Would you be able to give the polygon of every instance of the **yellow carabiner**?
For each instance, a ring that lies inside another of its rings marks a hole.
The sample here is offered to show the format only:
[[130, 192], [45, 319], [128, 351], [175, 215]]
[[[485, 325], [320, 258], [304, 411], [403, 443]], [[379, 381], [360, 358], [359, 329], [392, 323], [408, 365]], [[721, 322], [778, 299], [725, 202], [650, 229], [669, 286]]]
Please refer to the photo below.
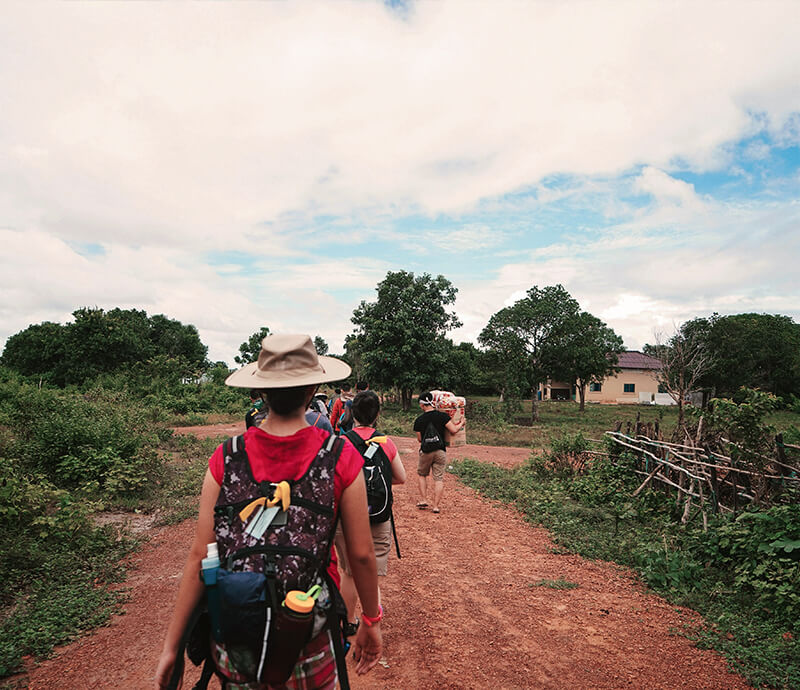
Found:
[[291, 489], [289, 483], [286, 481], [281, 481], [276, 486], [273, 498], [266, 502], [267, 507], [271, 507], [275, 506], [280, 502], [284, 511], [287, 510], [291, 503]]
[[239, 516], [242, 522], [246, 522], [254, 510], [259, 506], [264, 506], [266, 499], [265, 497], [260, 497], [262, 498], [255, 499], [244, 508], [240, 511]]

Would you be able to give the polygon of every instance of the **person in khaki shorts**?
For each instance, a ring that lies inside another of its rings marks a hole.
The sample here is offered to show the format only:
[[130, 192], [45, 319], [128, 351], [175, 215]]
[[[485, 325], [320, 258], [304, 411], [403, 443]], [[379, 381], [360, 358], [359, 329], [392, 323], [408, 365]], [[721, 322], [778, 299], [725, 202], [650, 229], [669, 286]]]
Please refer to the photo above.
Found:
[[454, 423], [448, 414], [435, 409], [433, 405], [433, 394], [427, 391], [420, 394], [418, 402], [423, 413], [415, 419], [413, 428], [420, 443], [419, 459], [417, 471], [418, 475], [420, 499], [417, 504], [417, 508], [424, 509], [428, 507], [427, 498], [427, 478], [429, 474], [433, 475], [433, 496], [432, 513], [440, 513], [439, 504], [443, 493], [444, 483], [444, 471], [446, 464], [446, 454], [445, 431], [455, 434], [462, 429], [465, 424], [464, 420], [458, 424]]
[[[365, 387], [353, 398], [352, 411], [355, 427], [344, 435], [351, 443], [360, 439], [364, 442], [377, 435], [376, 426], [380, 411], [380, 402], [377, 394]], [[341, 579], [341, 593], [347, 608], [348, 618], [345, 634], [348, 637], [357, 633], [358, 626], [358, 618], [356, 614], [358, 595], [352, 575], [343, 532], [340, 525], [335, 534], [335, 543]], [[371, 522], [370, 526], [376, 560], [377, 572], [380, 580], [386, 576], [388, 559], [392, 540], [392, 524], [389, 518], [379, 522]], [[390, 465], [391, 476], [384, 477], [392, 485], [404, 484], [406, 480], [406, 472], [395, 444], [387, 435], [380, 443]], [[380, 586], [379, 584], [379, 603], [382, 607]]]

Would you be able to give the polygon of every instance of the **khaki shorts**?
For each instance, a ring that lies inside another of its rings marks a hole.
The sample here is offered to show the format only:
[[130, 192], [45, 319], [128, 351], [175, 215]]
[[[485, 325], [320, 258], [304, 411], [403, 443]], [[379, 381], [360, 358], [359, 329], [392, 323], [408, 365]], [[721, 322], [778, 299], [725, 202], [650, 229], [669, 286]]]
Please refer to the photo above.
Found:
[[445, 450], [438, 450], [428, 453], [424, 453], [420, 451], [417, 472], [419, 476], [426, 477], [432, 472], [434, 481], [443, 481], [444, 477], [444, 470], [447, 463]]
[[[384, 577], [387, 573], [387, 564], [392, 541], [391, 521], [387, 520], [384, 522], [370, 524], [377, 566], [377, 574]], [[334, 542], [336, 547], [339, 566], [347, 575], [352, 575], [348, 558], [341, 524], [338, 524]]]

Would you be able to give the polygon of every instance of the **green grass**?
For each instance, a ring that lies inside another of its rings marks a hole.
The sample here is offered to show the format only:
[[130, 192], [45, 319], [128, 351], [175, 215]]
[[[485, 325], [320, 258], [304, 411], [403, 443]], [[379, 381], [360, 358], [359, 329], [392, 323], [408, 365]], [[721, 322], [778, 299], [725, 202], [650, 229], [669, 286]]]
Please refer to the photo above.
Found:
[[[35, 482], [20, 484], [28, 494], [16, 492], [17, 500], [13, 504], [0, 506], [0, 517], [10, 525], [19, 523], [19, 517], [10, 511], [40, 511], [43, 504], [52, 512], [60, 499], [62, 508], [48, 518], [49, 534], [29, 527], [24, 532], [17, 528], [3, 551], [0, 569], [7, 577], [0, 587], [0, 679], [18, 670], [22, 656], [47, 657], [55, 646], [67, 642], [106, 623], [110, 616], [119, 611], [126, 598], [126, 591], [118, 586], [125, 579], [125, 559], [140, 543], [118, 527], [94, 528], [90, 510], [103, 510], [102, 503], [92, 504], [85, 515], [77, 509], [85, 505], [66, 492], [42, 488]], [[199, 496], [209, 457], [220, 440], [171, 435], [158, 449], [168, 458], [152, 487], [137, 500], [114, 501], [113, 509], [158, 514], [158, 525], [173, 524], [197, 515]], [[8, 481], [23, 481], [13, 474]]]
[[[568, 434], [582, 433], [586, 438], [600, 439], [606, 430], [613, 429], [616, 421], [623, 421], [623, 431], [627, 422], [635, 422], [637, 414], [644, 423], [659, 421], [665, 437], [672, 433], [677, 416], [675, 408], [647, 406], [634, 406], [588, 405], [582, 413], [577, 403], [566, 401], [560, 402], [546, 401], [539, 404], [540, 421], [532, 426], [510, 424], [501, 419], [502, 405], [496, 398], [477, 397], [468, 399], [468, 405], [473, 399], [481, 403], [475, 413], [467, 417], [467, 441], [474, 444], [525, 447], [540, 449], [548, 448], [553, 440]], [[404, 412], [396, 405], [385, 405], [379, 421], [380, 428], [390, 434], [412, 436], [413, 421], [420, 413], [418, 406], [413, 406], [410, 411]], [[519, 416], [529, 418], [532, 403], [528, 400], [523, 402]]]
[[529, 587], [544, 587], [557, 590], [568, 590], [578, 588], [579, 584], [567, 580], [562, 578], [556, 579], [544, 579], [534, 582], [528, 584]]

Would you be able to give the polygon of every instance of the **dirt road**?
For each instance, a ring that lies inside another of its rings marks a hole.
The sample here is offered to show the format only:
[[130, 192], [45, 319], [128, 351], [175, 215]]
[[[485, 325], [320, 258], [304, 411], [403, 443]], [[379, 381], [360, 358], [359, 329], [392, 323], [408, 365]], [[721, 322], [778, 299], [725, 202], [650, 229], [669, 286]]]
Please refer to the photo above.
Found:
[[[509, 508], [488, 503], [447, 474], [441, 515], [416, 508], [415, 445], [411, 439], [397, 439], [411, 482], [396, 488], [396, 515], [402, 559], [392, 556], [383, 590], [387, 614], [384, 626], [385, 653], [381, 664], [364, 678], [350, 677], [354, 688], [494, 689], [499, 688], [648, 688], [738, 689], [750, 687], [739, 677], [729, 672], [723, 660], [712, 652], [697, 649], [674, 631], [697, 619], [694, 613], [671, 606], [643, 588], [629, 571], [613, 565], [559, 554], [543, 529], [530, 526]], [[29, 673], [29, 688], [149, 688], [193, 529], [192, 520], [180, 525], [159, 530], [135, 560], [135, 568], [130, 575], [131, 598], [124, 615], [114, 618], [109, 626], [65, 648]], [[449, 451], [452, 457], [473, 457], [505, 464], [520, 462], [529, 454], [525, 449], [467, 446]], [[559, 578], [578, 584], [576, 589], [558, 590], [534, 584]], [[237, 427], [192, 428], [201, 435], [236, 433]]]

